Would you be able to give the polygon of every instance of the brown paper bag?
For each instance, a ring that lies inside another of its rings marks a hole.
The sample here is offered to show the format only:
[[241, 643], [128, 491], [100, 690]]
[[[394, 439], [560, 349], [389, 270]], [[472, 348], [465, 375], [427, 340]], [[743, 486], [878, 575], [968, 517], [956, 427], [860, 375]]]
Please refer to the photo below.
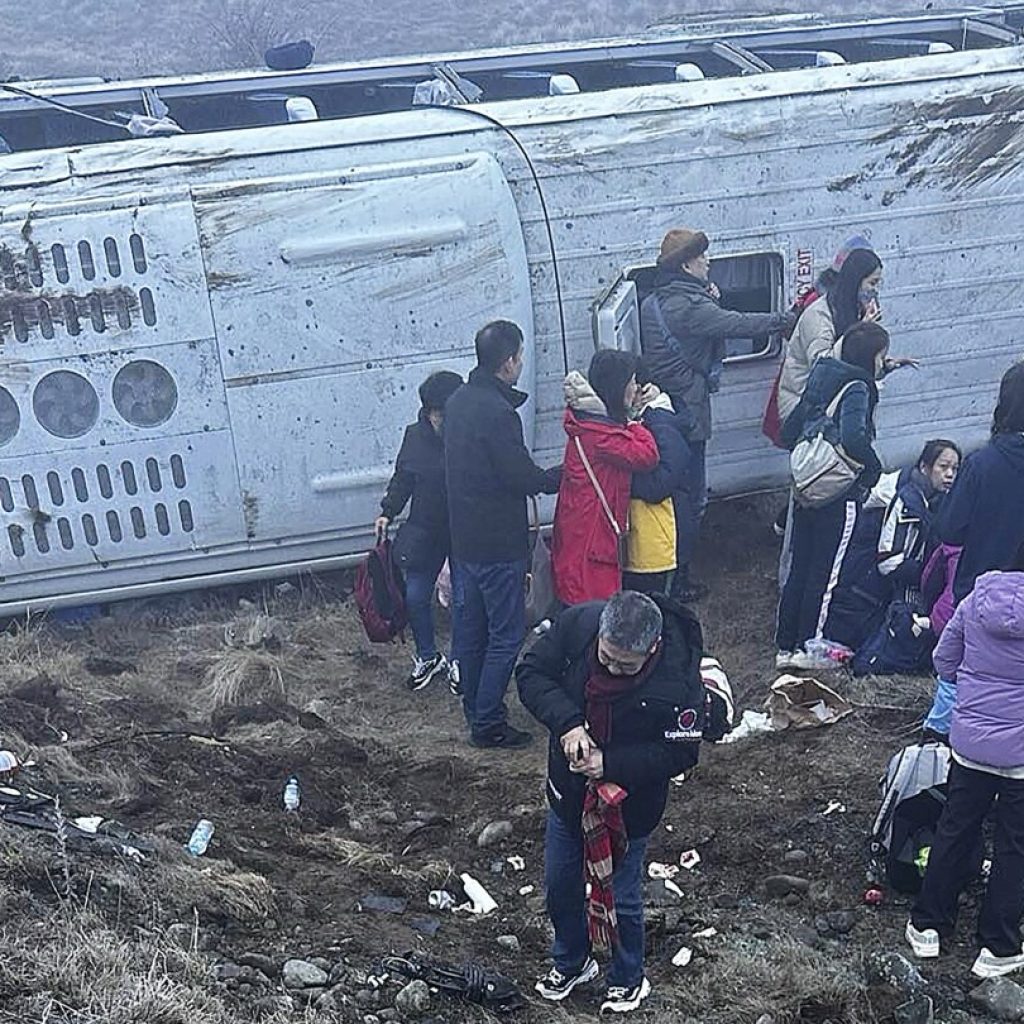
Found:
[[763, 706], [770, 714], [774, 731], [781, 731], [791, 727], [799, 729], [832, 725], [853, 711], [853, 706], [833, 690], [813, 678], [804, 678], [791, 675], [782, 675], [772, 684], [770, 693]]

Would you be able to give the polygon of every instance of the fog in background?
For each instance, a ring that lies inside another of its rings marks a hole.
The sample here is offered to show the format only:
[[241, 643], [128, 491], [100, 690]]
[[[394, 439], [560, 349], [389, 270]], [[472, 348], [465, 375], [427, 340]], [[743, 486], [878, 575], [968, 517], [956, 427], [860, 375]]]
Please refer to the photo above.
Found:
[[179, 0], [38, 0], [34, 3], [0, 0], [0, 78], [15, 74], [25, 79], [83, 75], [123, 77], [262, 65], [262, 54], [267, 46], [305, 35], [317, 44], [317, 63], [547, 41], [630, 35], [662, 22], [766, 13], [855, 15], [913, 13], [950, 5], [914, 0], [846, 0], [775, 0], [711, 0], [706, 6], [687, 0], [475, 0]]

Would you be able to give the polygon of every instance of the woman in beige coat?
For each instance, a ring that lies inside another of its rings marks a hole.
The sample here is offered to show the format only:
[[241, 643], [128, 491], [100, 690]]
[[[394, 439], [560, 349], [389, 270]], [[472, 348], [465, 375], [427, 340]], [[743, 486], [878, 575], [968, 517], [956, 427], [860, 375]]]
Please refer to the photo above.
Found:
[[829, 352], [850, 326], [861, 320], [877, 320], [880, 314], [877, 295], [882, 273], [882, 263], [875, 253], [868, 249], [854, 249], [847, 256], [833, 286], [826, 295], [816, 300], [802, 313], [788, 344], [778, 387], [779, 416], [783, 424], [799, 403], [812, 367], [817, 360]]

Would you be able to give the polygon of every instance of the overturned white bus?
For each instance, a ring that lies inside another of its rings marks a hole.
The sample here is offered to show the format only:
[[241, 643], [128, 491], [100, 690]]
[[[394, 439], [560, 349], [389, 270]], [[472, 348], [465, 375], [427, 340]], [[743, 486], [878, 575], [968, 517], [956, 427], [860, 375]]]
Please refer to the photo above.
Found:
[[[562, 374], [587, 363], [595, 345], [634, 345], [638, 301], [661, 234], [679, 224], [708, 231], [725, 304], [752, 310], [783, 309], [849, 233], [868, 233], [885, 262], [884, 313], [899, 353], [919, 357], [923, 369], [891, 378], [880, 414], [881, 447], [892, 462], [908, 459], [935, 430], [972, 444], [984, 437], [1000, 375], [1021, 352], [1024, 221], [1024, 5], [894, 19], [783, 19], [672, 30], [650, 38], [275, 73], [24, 88], [0, 101], [0, 129], [14, 152], [0, 157], [0, 612], [66, 605], [341, 564], [365, 547], [402, 429], [415, 415], [417, 384], [434, 369], [469, 369], [475, 329], [499, 315], [521, 323], [528, 341], [526, 428], [540, 463], [561, 459]], [[713, 491], [725, 495], [783, 483], [786, 461], [759, 435], [762, 409], [779, 361], [779, 340], [735, 339], [716, 405], [709, 466]], [[457, 91], [468, 80], [484, 91], [475, 105], [415, 106], [415, 86], [435, 74]], [[129, 139], [114, 113], [169, 116], [183, 135]], [[299, 96], [319, 119], [288, 122]]]

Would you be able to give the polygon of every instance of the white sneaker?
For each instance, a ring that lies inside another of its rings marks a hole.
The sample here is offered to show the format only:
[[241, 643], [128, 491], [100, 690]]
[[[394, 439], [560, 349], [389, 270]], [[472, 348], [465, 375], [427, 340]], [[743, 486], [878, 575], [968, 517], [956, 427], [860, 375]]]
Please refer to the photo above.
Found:
[[940, 955], [940, 937], [936, 929], [927, 929], [919, 930], [914, 927], [912, 921], [908, 921], [905, 934], [915, 956], [920, 959], [934, 959]]
[[1019, 954], [1003, 957], [998, 957], [991, 953], [989, 949], [983, 947], [971, 970], [973, 975], [980, 978], [993, 978], [1003, 976], [1024, 968], [1024, 947]]
[[805, 671], [831, 671], [840, 667], [831, 659], [801, 650], [793, 652], [788, 668]]
[[638, 1008], [651, 992], [651, 986], [649, 981], [645, 976], [639, 985], [632, 988], [620, 987], [609, 987], [606, 996], [600, 1008], [600, 1014], [628, 1012]]
[[578, 986], [586, 984], [598, 977], [599, 967], [597, 963], [592, 957], [588, 957], [577, 973], [573, 975], [565, 975], [556, 968], [552, 968], [547, 975], [538, 980], [534, 989], [546, 1000], [558, 1002], [566, 998]]
[[417, 691], [428, 685], [432, 679], [443, 672], [447, 672], [449, 666], [447, 660], [443, 654], [438, 653], [431, 658], [424, 660], [416, 658], [413, 669], [405, 684], [410, 691]]
[[775, 660], [775, 666], [777, 670], [784, 671], [798, 667], [794, 664], [794, 652], [790, 651], [784, 651], [780, 650], [776, 655]]

